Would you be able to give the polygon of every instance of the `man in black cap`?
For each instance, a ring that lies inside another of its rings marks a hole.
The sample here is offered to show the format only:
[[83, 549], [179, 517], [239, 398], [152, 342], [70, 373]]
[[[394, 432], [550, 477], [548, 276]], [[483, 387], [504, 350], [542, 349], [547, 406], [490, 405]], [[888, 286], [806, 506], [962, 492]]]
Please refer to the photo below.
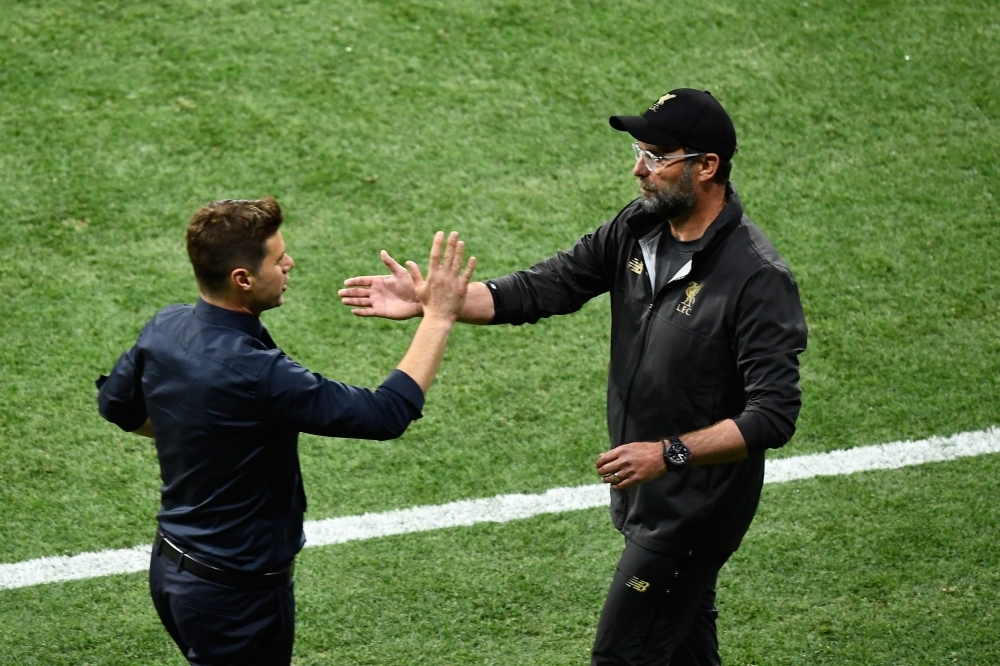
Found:
[[[719, 570], [739, 545], [755, 514], [764, 481], [764, 450], [784, 445], [792, 435], [801, 403], [798, 356], [806, 347], [807, 332], [796, 283], [783, 259], [762, 232], [749, 220], [729, 178], [737, 143], [734, 126], [720, 103], [707, 90], [675, 89], [657, 99], [641, 116], [612, 116], [610, 126], [635, 138], [633, 170], [642, 194], [610, 220], [569, 248], [529, 269], [471, 285], [459, 321], [482, 324], [531, 324], [546, 316], [575, 312], [591, 297], [610, 292], [612, 322], [611, 355], [608, 384], [608, 421], [611, 449], [597, 458], [597, 471], [611, 488], [611, 519], [626, 539], [602, 613], [592, 654], [592, 664], [719, 665], [716, 632], [715, 584]], [[422, 314], [406, 271], [383, 251], [382, 258], [392, 275], [350, 278], [340, 296], [356, 315], [403, 319]]]

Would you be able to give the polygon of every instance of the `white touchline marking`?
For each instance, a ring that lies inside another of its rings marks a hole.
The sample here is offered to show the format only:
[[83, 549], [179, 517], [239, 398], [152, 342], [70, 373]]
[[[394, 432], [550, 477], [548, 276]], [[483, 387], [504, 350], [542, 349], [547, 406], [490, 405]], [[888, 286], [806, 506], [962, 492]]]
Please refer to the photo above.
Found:
[[[306, 522], [307, 547], [317, 547], [359, 540], [490, 522], [503, 523], [544, 514], [557, 513], [607, 506], [609, 487], [603, 483], [582, 486], [554, 488], [539, 494], [514, 494], [389, 511]], [[948, 437], [934, 437], [917, 441], [906, 441], [767, 461], [764, 483], [779, 483], [822, 476], [844, 475], [869, 470], [891, 469], [1000, 452], [1000, 428], [992, 427], [986, 430], [961, 433]], [[43, 558], [16, 563], [0, 564], [0, 589], [12, 589], [49, 583], [144, 571], [149, 566], [150, 544], [132, 548]]]

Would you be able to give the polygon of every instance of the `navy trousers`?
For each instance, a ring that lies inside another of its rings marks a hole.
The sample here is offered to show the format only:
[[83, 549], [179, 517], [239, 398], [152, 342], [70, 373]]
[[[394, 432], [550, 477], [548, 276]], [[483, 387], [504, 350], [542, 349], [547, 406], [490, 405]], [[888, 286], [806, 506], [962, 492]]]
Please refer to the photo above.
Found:
[[647, 550], [627, 541], [615, 572], [599, 623], [591, 661], [592, 666], [720, 666], [716, 629], [715, 587], [718, 573], [729, 556], [704, 558], [667, 556]]
[[192, 666], [286, 666], [290, 664], [294, 638], [295, 606], [292, 582], [282, 587], [259, 590], [235, 588], [204, 580], [178, 567], [164, 555], [153, 552], [149, 573], [150, 589], [154, 605], [165, 628]]

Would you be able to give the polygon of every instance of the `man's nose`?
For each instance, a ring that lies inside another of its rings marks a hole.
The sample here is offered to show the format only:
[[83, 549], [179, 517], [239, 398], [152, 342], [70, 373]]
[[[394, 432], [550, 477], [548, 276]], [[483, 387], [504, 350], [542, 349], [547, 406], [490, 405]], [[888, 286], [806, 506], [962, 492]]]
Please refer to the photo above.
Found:
[[641, 157], [637, 158], [634, 166], [632, 170], [632, 175], [636, 177], [642, 177], [647, 176], [652, 172], [646, 167], [645, 162]]

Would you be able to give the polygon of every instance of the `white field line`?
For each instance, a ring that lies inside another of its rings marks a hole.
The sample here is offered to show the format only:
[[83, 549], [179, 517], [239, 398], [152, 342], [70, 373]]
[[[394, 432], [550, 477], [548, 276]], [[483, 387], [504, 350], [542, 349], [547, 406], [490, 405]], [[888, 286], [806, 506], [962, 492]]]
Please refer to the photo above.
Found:
[[[514, 494], [389, 511], [306, 522], [307, 548], [402, 534], [483, 523], [503, 523], [539, 515], [607, 506], [609, 489], [602, 483], [582, 486], [555, 488], [539, 494]], [[764, 483], [779, 483], [822, 476], [844, 475], [869, 470], [891, 469], [1000, 452], [1000, 428], [994, 427], [985, 430], [915, 441], [906, 441], [767, 461]], [[0, 564], [0, 589], [12, 589], [48, 583], [143, 571], [148, 568], [151, 546], [145, 544], [133, 548], [42, 558], [16, 563]]]

